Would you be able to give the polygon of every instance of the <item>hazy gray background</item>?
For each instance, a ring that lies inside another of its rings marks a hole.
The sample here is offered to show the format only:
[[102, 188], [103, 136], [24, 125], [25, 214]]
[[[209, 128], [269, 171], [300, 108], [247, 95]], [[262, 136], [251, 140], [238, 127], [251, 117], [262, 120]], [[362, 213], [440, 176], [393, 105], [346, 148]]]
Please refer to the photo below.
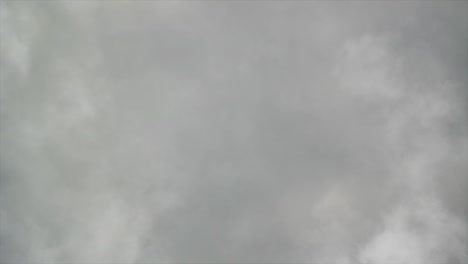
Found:
[[1, 1], [0, 10], [0, 263], [62, 263], [66, 264], [171, 263], [447, 264], [468, 263], [467, 247], [468, 197], [468, 1], [296, 1], [187, 2], [151, 1]]

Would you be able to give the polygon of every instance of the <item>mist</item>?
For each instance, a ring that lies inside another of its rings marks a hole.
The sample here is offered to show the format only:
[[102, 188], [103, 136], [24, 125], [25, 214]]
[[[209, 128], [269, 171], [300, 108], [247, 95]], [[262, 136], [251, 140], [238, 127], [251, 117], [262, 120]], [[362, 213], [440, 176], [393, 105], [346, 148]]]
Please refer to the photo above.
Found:
[[65, 263], [69, 264], [152, 263], [429, 264], [460, 264], [468, 262], [468, 1], [459, 1], [103, 1], [4, 1], [0, 1], [0, 263]]

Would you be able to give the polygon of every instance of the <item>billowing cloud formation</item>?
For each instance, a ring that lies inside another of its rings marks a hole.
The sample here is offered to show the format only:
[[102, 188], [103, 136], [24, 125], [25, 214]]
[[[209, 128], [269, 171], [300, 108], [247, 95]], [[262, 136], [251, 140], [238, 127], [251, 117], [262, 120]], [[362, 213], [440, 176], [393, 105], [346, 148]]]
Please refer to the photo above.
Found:
[[315, 2], [228, 2], [78, 1], [60, 2], [0, 2], [0, 263], [270, 263], [451, 264], [468, 262], [468, 219], [468, 81], [466, 75], [468, 68], [468, 2]]

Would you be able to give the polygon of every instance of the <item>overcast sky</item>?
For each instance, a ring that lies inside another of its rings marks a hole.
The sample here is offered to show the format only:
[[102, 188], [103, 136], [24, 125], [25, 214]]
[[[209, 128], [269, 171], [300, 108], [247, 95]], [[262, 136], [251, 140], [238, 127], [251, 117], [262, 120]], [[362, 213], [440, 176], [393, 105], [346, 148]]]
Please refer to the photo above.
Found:
[[0, 10], [0, 263], [104, 264], [183, 263], [398, 264], [468, 264], [468, 1], [129, 1], [2, 1]]

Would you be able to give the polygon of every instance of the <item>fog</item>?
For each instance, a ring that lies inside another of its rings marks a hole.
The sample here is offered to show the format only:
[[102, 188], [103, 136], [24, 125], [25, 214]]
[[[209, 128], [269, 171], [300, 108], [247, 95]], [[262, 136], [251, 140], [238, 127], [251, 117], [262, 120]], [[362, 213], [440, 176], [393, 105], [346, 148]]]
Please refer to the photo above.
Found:
[[156, 263], [425, 264], [462, 264], [468, 261], [468, 1], [66, 1], [0, 1], [0, 262], [76, 264]]

